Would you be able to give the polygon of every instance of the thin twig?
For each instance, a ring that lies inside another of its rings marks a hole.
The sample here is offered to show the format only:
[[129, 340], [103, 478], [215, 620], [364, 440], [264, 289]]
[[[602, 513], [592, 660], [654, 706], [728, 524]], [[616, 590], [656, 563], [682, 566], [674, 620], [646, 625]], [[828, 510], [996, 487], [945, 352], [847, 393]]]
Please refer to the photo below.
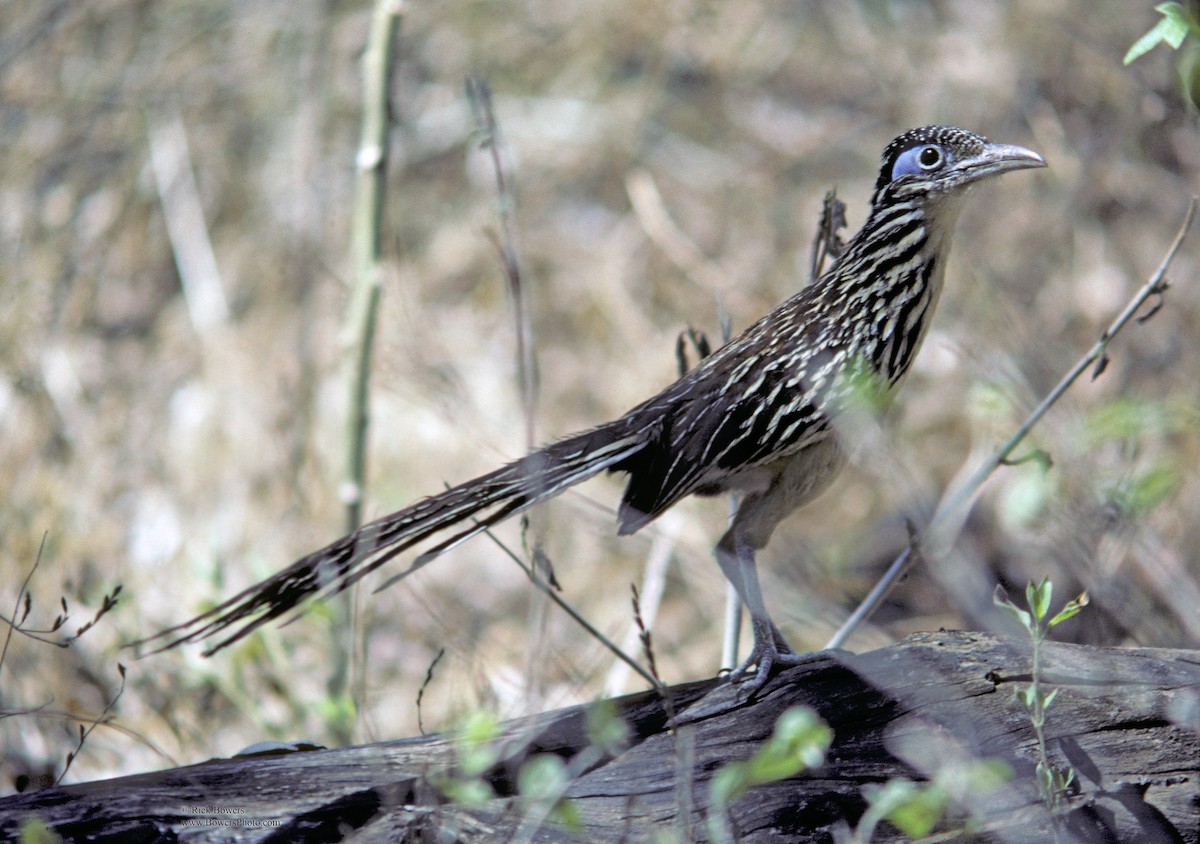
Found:
[[67, 774], [74, 760], [82, 749], [88, 737], [108, 716], [123, 694], [126, 684], [126, 667], [119, 662], [117, 665], [121, 680], [120, 686], [113, 698], [108, 702], [100, 714], [87, 725], [86, 729], [81, 722], [79, 726], [79, 736], [76, 748], [67, 754], [65, 766], [63, 770], [55, 780], [54, 785], [59, 785]]
[[541, 575], [536, 569], [528, 565], [489, 529], [483, 532], [506, 554], [520, 567], [532, 583], [564, 611], [590, 635], [652, 685], [658, 684], [655, 677], [595, 627], [562, 597]]
[[[466, 94], [474, 116], [480, 148], [488, 152], [493, 171], [497, 194], [498, 232], [489, 228], [484, 231], [499, 257], [512, 306], [516, 347], [516, 367], [527, 451], [532, 452], [537, 444], [537, 407], [539, 398], [536, 348], [529, 310], [529, 297], [520, 260], [514, 219], [515, 199], [510, 180], [505, 170], [501, 135], [494, 111], [491, 90], [481, 77], [469, 77], [466, 81]], [[531, 701], [541, 696], [542, 663], [537, 657], [540, 648], [529, 649], [529, 662], [525, 676], [525, 691]], [[523, 536], [531, 537], [531, 558], [537, 563], [547, 559], [540, 550], [542, 520], [528, 515], [522, 517]], [[532, 641], [541, 641], [546, 611], [545, 601], [535, 601], [530, 604], [527, 621]]]
[[426, 735], [423, 725], [423, 721], [422, 704], [424, 693], [433, 680], [435, 669], [445, 654], [446, 650], [443, 646], [438, 652], [427, 668], [426, 674], [423, 682], [417, 693], [416, 702], [416, 707], [418, 723], [418, 729], [421, 735]]
[[[1082, 373], [1095, 363], [1107, 359], [1106, 351], [1109, 344], [1149, 298], [1159, 297], [1150, 314], [1157, 312], [1167, 285], [1166, 272], [1189, 232], [1196, 212], [1198, 199], [1193, 198], [1173, 243], [1150, 278], [1129, 301], [1124, 309], [1113, 321], [1093, 346], [1071, 369], [1032, 412], [1013, 435], [961, 485], [944, 496], [928, 525], [906, 550], [899, 555], [873, 589], [827, 644], [826, 648], [840, 648], [856, 627], [872, 614], [886, 594], [908, 568], [915, 556], [912, 550], [925, 547], [928, 554], [939, 555], [947, 551], [953, 542], [973, 500], [986, 480], [1010, 455], [1051, 407], [1059, 400]], [[1099, 367], [1093, 378], [1099, 375], [1103, 367]]]
[[50, 634], [56, 634], [65, 627], [70, 619], [70, 610], [65, 596], [59, 596], [61, 611], [55, 618], [50, 627], [41, 629], [25, 626], [32, 611], [32, 599], [29, 584], [40, 565], [48, 534], [44, 533], [33, 565], [23, 581], [16, 598], [12, 619], [0, 612], [0, 623], [7, 626], [4, 643], [0, 650], [0, 668], [2, 668], [14, 633], [18, 633], [36, 642], [64, 649], [69, 647], [97, 624], [101, 618], [118, 606], [123, 587], [120, 583], [110, 592], [104, 595], [101, 605], [91, 619], [77, 628], [74, 634], [69, 634], [58, 640], [48, 638]]
[[631, 596], [634, 619], [648, 664], [655, 681], [654, 686], [662, 701], [668, 732], [671, 739], [675, 762], [673, 768], [675, 776], [675, 789], [677, 816], [684, 824], [684, 840], [690, 842], [694, 840], [691, 829], [690, 819], [693, 813], [693, 771], [692, 758], [694, 727], [688, 726], [681, 731], [677, 724], [677, 714], [670, 687], [663, 682], [657, 668], [651, 631], [644, 622], [640, 604], [640, 596], [636, 585], [631, 585]]
[[694, 840], [690, 828], [690, 819], [693, 812], [692, 795], [693, 787], [692, 744], [693, 728], [685, 728], [687, 734], [682, 736], [677, 724], [677, 714], [670, 687], [662, 681], [657, 667], [653, 644], [652, 633], [645, 623], [641, 609], [639, 592], [636, 586], [631, 584], [631, 597], [634, 619], [654, 683], [654, 687], [662, 701], [668, 732], [671, 739], [675, 762], [673, 768], [675, 775], [674, 792], [676, 799], [677, 817], [684, 822], [684, 840], [690, 842]]
[[469, 77], [466, 82], [466, 93], [474, 113], [477, 130], [482, 135], [481, 146], [489, 152], [497, 187], [500, 230], [498, 234], [490, 229], [486, 233], [497, 252], [502, 264], [509, 292], [513, 302], [517, 351], [518, 378], [526, 431], [525, 444], [530, 451], [537, 445], [535, 421], [538, 392], [535, 350], [522, 271], [517, 248], [513, 214], [515, 203], [502, 161], [500, 147], [500, 138], [489, 86], [480, 77]]
[[[675, 519], [668, 516], [662, 519], [651, 543], [644, 568], [642, 584], [639, 590], [642, 619], [648, 627], [653, 627], [665, 590], [666, 575], [684, 521], [676, 515]], [[608, 673], [604, 685], [606, 697], [620, 694], [628, 677], [627, 665], [614, 664]], [[635, 645], [638, 637], [636, 630], [632, 627], [622, 645], [628, 650]]]
[[29, 610], [28, 586], [40, 565], [46, 539], [46, 533], [44, 533], [34, 562], [21, 585], [14, 606], [12, 619], [8, 622], [7, 629], [3, 646], [0, 650], [0, 667], [3, 666], [11, 641], [13, 634], [17, 629], [19, 623], [23, 621], [18, 619], [21, 611], [21, 605], [23, 598], [27, 608], [25, 614], [27, 618]]

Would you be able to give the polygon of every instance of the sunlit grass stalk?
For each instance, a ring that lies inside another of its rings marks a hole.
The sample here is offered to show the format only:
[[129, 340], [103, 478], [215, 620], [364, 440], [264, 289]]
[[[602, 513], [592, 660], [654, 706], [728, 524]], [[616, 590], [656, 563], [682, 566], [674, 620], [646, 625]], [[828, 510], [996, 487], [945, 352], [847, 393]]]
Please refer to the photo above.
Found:
[[[383, 205], [388, 156], [388, 111], [394, 54], [403, 4], [397, 0], [376, 0], [363, 59], [363, 104], [360, 144], [356, 155], [357, 183], [352, 222], [351, 247], [354, 275], [345, 328], [351, 369], [348, 401], [345, 475], [339, 491], [345, 507], [345, 530], [351, 533], [361, 525], [366, 478], [371, 364], [381, 291], [380, 249]], [[354, 655], [353, 611], [357, 589], [350, 589], [333, 606], [337, 608], [331, 626], [333, 652]], [[355, 659], [335, 659], [327, 690], [334, 701], [345, 695], [349, 684], [349, 668]]]
[[345, 328], [352, 365], [347, 425], [347, 445], [345, 475], [341, 495], [346, 508], [346, 530], [351, 533], [360, 525], [366, 470], [366, 447], [369, 423], [370, 367], [381, 292], [380, 251], [383, 202], [388, 154], [388, 105], [391, 83], [391, 71], [402, 6], [397, 0], [376, 0], [368, 44], [363, 57], [363, 106], [360, 143], [355, 162], [358, 175], [352, 222], [351, 247], [354, 275]]

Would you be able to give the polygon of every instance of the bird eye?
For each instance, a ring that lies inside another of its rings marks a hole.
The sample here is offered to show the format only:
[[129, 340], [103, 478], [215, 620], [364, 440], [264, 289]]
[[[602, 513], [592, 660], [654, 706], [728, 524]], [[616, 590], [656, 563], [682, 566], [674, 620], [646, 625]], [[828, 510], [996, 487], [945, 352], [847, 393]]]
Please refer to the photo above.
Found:
[[915, 146], [904, 151], [897, 156], [891, 170], [891, 180], [898, 179], [902, 176], [911, 175], [919, 176], [933, 172], [945, 165], [948, 156], [941, 146], [934, 144], [927, 144], [922, 146]]

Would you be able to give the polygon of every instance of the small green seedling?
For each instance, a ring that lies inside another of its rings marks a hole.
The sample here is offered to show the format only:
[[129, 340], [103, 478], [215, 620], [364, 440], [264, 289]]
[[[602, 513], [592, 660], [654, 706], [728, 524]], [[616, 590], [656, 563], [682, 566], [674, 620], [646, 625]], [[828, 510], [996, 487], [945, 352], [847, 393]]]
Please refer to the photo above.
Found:
[[1026, 589], [1026, 598], [1029, 611], [1021, 609], [1009, 600], [999, 585], [993, 597], [995, 605], [1020, 623], [1030, 635], [1032, 644], [1031, 684], [1017, 690], [1017, 696], [1027, 711], [1037, 739], [1038, 757], [1036, 772], [1040, 794], [1048, 808], [1054, 808], [1065, 795], [1073, 784], [1075, 772], [1071, 767], [1062, 772], [1050, 762], [1045, 739], [1046, 712], [1057, 695], [1057, 688], [1048, 692], [1042, 686], [1042, 645], [1050, 629], [1080, 613], [1089, 601], [1086, 591], [1069, 602], [1054, 617], [1049, 617], [1052, 594], [1052, 585], [1048, 577], [1037, 583], [1030, 581]]

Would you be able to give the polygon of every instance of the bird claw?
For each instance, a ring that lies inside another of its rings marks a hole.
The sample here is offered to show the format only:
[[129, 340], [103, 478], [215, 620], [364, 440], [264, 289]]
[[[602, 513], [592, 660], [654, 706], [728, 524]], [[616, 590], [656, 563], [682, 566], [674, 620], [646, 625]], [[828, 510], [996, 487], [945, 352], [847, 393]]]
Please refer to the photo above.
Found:
[[747, 696], [753, 696], [765, 685], [774, 668], [790, 667], [801, 664], [806, 657], [794, 651], [772, 623], [770, 629], [765, 635], [757, 636], [754, 646], [749, 656], [728, 674], [728, 682], [738, 686], [747, 692]]
[[731, 684], [736, 685], [747, 691], [747, 695], [753, 695], [763, 686], [768, 679], [777, 654], [772, 648], [769, 652], [766, 648], [761, 649], [756, 646], [747, 659], [743, 662], [728, 675], [728, 680]]

